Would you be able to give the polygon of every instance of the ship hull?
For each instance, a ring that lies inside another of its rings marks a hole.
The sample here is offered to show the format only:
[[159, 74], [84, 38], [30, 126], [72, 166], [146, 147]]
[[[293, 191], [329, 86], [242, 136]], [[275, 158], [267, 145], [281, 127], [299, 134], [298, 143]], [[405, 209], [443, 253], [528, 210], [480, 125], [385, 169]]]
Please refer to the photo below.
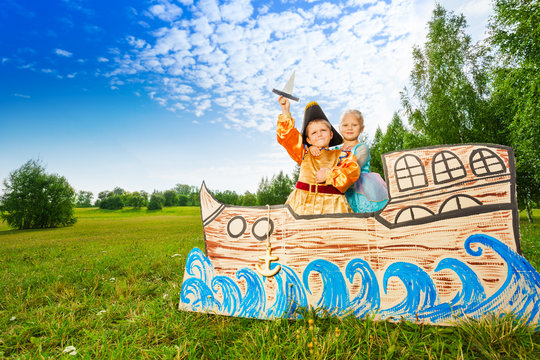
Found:
[[[266, 207], [240, 207], [221, 204], [211, 197], [204, 184], [201, 190], [201, 207], [205, 239], [206, 253], [199, 249], [193, 249], [187, 259], [179, 308], [184, 310], [263, 319], [282, 317], [297, 318], [304, 309], [313, 309], [322, 314], [338, 316], [373, 316], [377, 319], [405, 319], [415, 322], [448, 325], [463, 317], [478, 318], [488, 313], [513, 313], [538, 327], [540, 302], [540, 275], [519, 253], [519, 232], [515, 219], [517, 210], [513, 201], [511, 155], [505, 158], [508, 172], [496, 175], [486, 186], [471, 179], [463, 179], [477, 187], [476, 198], [502, 198], [499, 203], [484, 200], [483, 206], [452, 209], [435, 214], [431, 218], [421, 217], [401, 222], [387, 220], [392, 216], [399, 220], [404, 208], [427, 208], [437, 200], [441, 209], [449, 208], [440, 193], [448, 194], [448, 185], [424, 202], [390, 201], [384, 211], [378, 214], [339, 214], [311, 216], [297, 216], [287, 205]], [[468, 186], [453, 192], [447, 198], [472, 194]], [[399, 154], [390, 154], [385, 160], [400, 159]], [[449, 148], [459, 154], [463, 147]], [[469, 145], [469, 154], [477, 149]], [[434, 156], [427, 150], [426, 158]]]

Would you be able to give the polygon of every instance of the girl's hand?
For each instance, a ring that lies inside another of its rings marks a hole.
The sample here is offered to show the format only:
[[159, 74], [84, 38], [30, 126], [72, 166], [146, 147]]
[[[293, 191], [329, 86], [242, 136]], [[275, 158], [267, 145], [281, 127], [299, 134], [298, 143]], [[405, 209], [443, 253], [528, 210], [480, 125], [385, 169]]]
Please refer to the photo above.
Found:
[[310, 146], [309, 149], [311, 155], [315, 157], [321, 156], [320, 155], [321, 153], [321, 149], [316, 146]]
[[290, 112], [290, 103], [288, 99], [283, 96], [278, 97], [278, 101], [281, 107], [282, 111], [282, 112], [284, 115], [288, 115]]
[[326, 182], [326, 180], [327, 172], [331, 169], [327, 168], [321, 168], [320, 170], [316, 172], [315, 177], [316, 182], [318, 183], [322, 183]]

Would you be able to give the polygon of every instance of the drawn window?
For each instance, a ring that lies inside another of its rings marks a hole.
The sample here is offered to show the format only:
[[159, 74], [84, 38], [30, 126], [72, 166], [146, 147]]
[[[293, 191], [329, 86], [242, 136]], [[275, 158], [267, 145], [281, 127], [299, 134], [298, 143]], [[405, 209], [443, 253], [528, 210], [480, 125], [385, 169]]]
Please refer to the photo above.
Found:
[[401, 157], [396, 161], [395, 171], [398, 187], [400, 191], [403, 191], [427, 186], [427, 180], [424, 167], [418, 157], [409, 154]]
[[432, 211], [426, 208], [419, 206], [410, 206], [399, 211], [395, 219], [395, 223], [401, 223], [405, 222], [419, 219], [434, 215]]
[[502, 173], [506, 172], [506, 167], [502, 159], [492, 151], [484, 148], [485, 149], [478, 149], [472, 152], [470, 159], [471, 168], [473, 172], [476, 176], [484, 176]]
[[448, 212], [482, 205], [482, 202], [470, 196], [466, 195], [455, 195], [446, 200], [441, 206], [439, 212], [440, 213]]
[[456, 155], [449, 151], [444, 150], [438, 153], [434, 156], [432, 164], [432, 168], [434, 177], [435, 184], [440, 184], [449, 182], [465, 177], [466, 175], [465, 169], [462, 162]]

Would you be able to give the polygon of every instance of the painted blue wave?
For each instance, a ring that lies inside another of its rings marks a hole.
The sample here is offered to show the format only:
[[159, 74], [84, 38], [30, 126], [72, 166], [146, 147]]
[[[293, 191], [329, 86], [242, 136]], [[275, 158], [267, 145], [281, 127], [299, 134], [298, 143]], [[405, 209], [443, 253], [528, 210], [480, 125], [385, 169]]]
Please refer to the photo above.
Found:
[[419, 311], [416, 315], [419, 320], [427, 320], [436, 323], [449, 319], [452, 317], [457, 318], [463, 316], [473, 304], [481, 303], [486, 297], [485, 292], [476, 273], [469, 267], [461, 261], [451, 258], [446, 258], [441, 260], [435, 269], [435, 273], [446, 269], [451, 270], [457, 274], [462, 284], [462, 288], [450, 302], [446, 303], [442, 303]]
[[234, 280], [226, 276], [217, 276], [212, 279], [212, 286], [213, 294], [217, 293], [220, 288], [223, 298], [222, 303], [218, 305], [219, 309], [223, 311], [232, 316], [234, 316], [237, 314], [241, 300], [242, 295], [239, 287], [234, 281]]
[[457, 274], [462, 284], [462, 288], [450, 302], [452, 308], [459, 309], [463, 308], [466, 309], [473, 303], [479, 303], [485, 300], [486, 296], [484, 289], [477, 275], [472, 269], [462, 262], [456, 259], [450, 258], [445, 258], [439, 262], [434, 272], [438, 272], [446, 269], [451, 270]]
[[303, 286], [295, 272], [290, 267], [275, 263], [270, 266], [271, 271], [276, 266], [280, 265], [281, 269], [274, 277], [277, 283], [276, 300], [266, 313], [266, 317], [270, 318], [283, 317], [298, 317], [297, 311], [301, 308], [307, 308], [308, 304], [306, 294]]
[[321, 296], [317, 302], [315, 307], [320, 311], [335, 315], [341, 315], [345, 311], [349, 311], [350, 305], [347, 285], [343, 276], [338, 266], [326, 260], [318, 259], [308, 264], [303, 273], [303, 281], [306, 291], [311, 294], [311, 291], [309, 287], [309, 277], [311, 272], [317, 272], [321, 276], [323, 284]]
[[[465, 250], [471, 255], [480, 257], [483, 251], [480, 245], [476, 251], [471, 248], [472, 244], [477, 243], [493, 249], [505, 262], [507, 266], [507, 277], [505, 283], [494, 294], [484, 301], [472, 305], [467, 312], [471, 317], [479, 317], [485, 313], [507, 313], [511, 312], [519, 318], [526, 319], [528, 324], [537, 317], [540, 309], [540, 275], [525, 258], [514, 252], [510, 247], [490, 236], [481, 234], [477, 234], [469, 237], [465, 242]], [[537, 318], [537, 324], [540, 325], [540, 320]]]
[[380, 292], [376, 276], [374, 272], [366, 261], [362, 259], [352, 259], [347, 265], [345, 272], [350, 283], [353, 284], [353, 281], [356, 274], [360, 275], [360, 283], [361, 287], [358, 293], [350, 302], [350, 308], [354, 313], [357, 316], [361, 317], [366, 315], [367, 313], [379, 310], [380, 304]]
[[[396, 277], [403, 283], [405, 290], [402, 298], [398, 304], [386, 309], [381, 309], [381, 290], [374, 271], [365, 260], [357, 258], [350, 261], [343, 272], [336, 264], [323, 259], [314, 260], [305, 267], [301, 281], [296, 272], [286, 265], [271, 263], [270, 268], [280, 265], [281, 269], [271, 280], [261, 276], [251, 269], [245, 268], [238, 270], [235, 279], [224, 276], [214, 276], [214, 269], [209, 259], [198, 249], [193, 249], [188, 256], [186, 267], [186, 277], [182, 287], [181, 302], [193, 310], [264, 319], [280, 317], [291, 318], [298, 317], [297, 309], [312, 307], [321, 313], [340, 315], [352, 312], [360, 318], [371, 312], [378, 312], [382, 318], [403, 318], [411, 320], [425, 320], [435, 323], [465, 316], [478, 318], [487, 313], [502, 315], [508, 312], [535, 325], [540, 329], [540, 275], [525, 259], [499, 240], [483, 234], [469, 236], [463, 246], [469, 255], [481, 258], [485, 249], [490, 248], [498, 254], [507, 266], [507, 276], [504, 282], [494, 294], [488, 297], [477, 274], [466, 263], [454, 258], [445, 258], [438, 263], [433, 273], [449, 269], [459, 277], [462, 287], [449, 302], [440, 302], [432, 276], [417, 265], [405, 262], [396, 262], [387, 267], [383, 277], [382, 288], [386, 294], [389, 279]], [[308, 279], [314, 273], [320, 277], [323, 286], [317, 299], [309, 304], [307, 294], [312, 295]], [[275, 298], [272, 304], [267, 304], [265, 284], [276, 289]], [[356, 294], [349, 293], [355, 281], [358, 290]]]
[[181, 302], [190, 305], [193, 310], [204, 309], [221, 309], [221, 304], [215, 299], [214, 294], [211, 288], [211, 282], [214, 276], [213, 266], [209, 260], [200, 249], [194, 248], [189, 252], [185, 270], [188, 274], [192, 276], [183, 282], [181, 294]]
[[418, 312], [434, 306], [437, 300], [437, 293], [432, 279], [426, 272], [414, 264], [403, 262], [397, 262], [390, 265], [384, 273], [383, 282], [383, 287], [386, 294], [388, 281], [392, 277], [398, 277], [406, 288], [406, 295], [401, 302], [391, 308], [382, 310], [381, 313], [383, 317], [401, 317], [409, 319], [414, 319]]
[[245, 295], [241, 298], [240, 307], [240, 311], [238, 316], [245, 317], [260, 318], [260, 314], [265, 313], [266, 303], [266, 295], [261, 277], [254, 271], [244, 267], [237, 272], [236, 277], [245, 281], [247, 289]]

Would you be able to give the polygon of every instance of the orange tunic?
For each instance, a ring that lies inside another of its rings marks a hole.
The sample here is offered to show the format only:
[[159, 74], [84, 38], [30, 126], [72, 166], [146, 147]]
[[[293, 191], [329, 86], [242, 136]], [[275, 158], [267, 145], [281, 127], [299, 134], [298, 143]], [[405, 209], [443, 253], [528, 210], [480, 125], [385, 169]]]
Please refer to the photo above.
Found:
[[[294, 125], [294, 119], [289, 115], [279, 114], [277, 128], [277, 140], [287, 151], [293, 160], [300, 165], [299, 181], [312, 185], [312, 192], [296, 188], [289, 196], [286, 202], [299, 215], [338, 213], [347, 213], [352, 211], [343, 193], [360, 177], [360, 170], [355, 157], [352, 153], [338, 149], [334, 150], [322, 149], [320, 157], [313, 157], [303, 144], [301, 135]], [[325, 183], [320, 185], [331, 185], [338, 189], [343, 194], [330, 194], [317, 192], [315, 177], [316, 172], [323, 167], [329, 168]]]

